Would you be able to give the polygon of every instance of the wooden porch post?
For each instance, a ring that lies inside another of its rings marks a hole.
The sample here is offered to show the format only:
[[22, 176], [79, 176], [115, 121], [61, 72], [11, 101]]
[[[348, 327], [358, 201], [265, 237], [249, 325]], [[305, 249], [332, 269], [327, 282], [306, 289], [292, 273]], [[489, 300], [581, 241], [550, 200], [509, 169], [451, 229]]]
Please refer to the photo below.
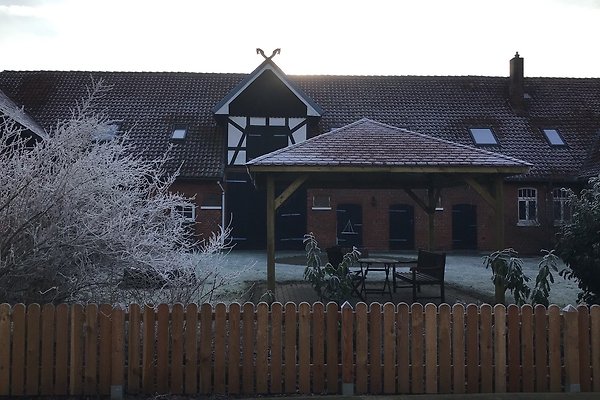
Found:
[[495, 202], [495, 220], [496, 248], [500, 250], [504, 249], [505, 245], [504, 239], [505, 237], [505, 231], [504, 208], [504, 181], [502, 177], [497, 177], [494, 182], [495, 190], [494, 189], [495, 194], [494, 198]]
[[433, 252], [435, 244], [435, 225], [434, 221], [435, 217], [435, 208], [436, 204], [435, 204], [437, 200], [434, 191], [434, 190], [431, 186], [428, 190], [428, 205], [427, 209], [428, 219], [428, 250]]
[[267, 211], [266, 209], [267, 251], [267, 289], [274, 292], [275, 288], [275, 214], [276, 210], [275, 205], [275, 197], [274, 180], [272, 176], [268, 176], [267, 179], [266, 203]]

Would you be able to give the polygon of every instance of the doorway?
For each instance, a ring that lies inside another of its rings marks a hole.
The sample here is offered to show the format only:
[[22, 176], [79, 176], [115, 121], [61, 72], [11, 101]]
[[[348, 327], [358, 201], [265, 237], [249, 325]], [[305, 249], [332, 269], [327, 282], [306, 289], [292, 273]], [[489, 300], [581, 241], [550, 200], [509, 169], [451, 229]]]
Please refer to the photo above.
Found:
[[353, 204], [339, 204], [336, 209], [337, 227], [337, 245], [344, 247], [362, 247], [362, 209], [361, 205]]
[[477, 249], [477, 214], [475, 205], [467, 204], [457, 204], [452, 206], [452, 241], [453, 249], [462, 250], [473, 250]]
[[389, 250], [410, 250], [414, 249], [414, 207], [407, 204], [391, 204], [389, 210]]

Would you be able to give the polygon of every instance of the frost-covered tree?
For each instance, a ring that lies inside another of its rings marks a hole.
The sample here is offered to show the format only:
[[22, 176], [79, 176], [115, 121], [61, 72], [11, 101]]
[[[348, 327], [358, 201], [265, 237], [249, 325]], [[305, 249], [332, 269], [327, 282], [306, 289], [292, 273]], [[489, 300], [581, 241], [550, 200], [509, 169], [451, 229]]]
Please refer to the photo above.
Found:
[[168, 191], [176, 175], [166, 174], [163, 168], [166, 157], [156, 160], [146, 160], [132, 149], [127, 133], [116, 135], [109, 120], [94, 109], [95, 102], [106, 90], [100, 81], [90, 85], [89, 96], [74, 108], [69, 119], [57, 123], [54, 129], [34, 144], [24, 134], [23, 129], [0, 109], [0, 302], [92, 301], [113, 303], [134, 301], [147, 303], [168, 302], [197, 302], [205, 300], [224, 280], [217, 268], [228, 231], [224, 228], [204, 243], [197, 243], [190, 237], [188, 223], [178, 210], [190, 205], [190, 198]]
[[562, 226], [556, 250], [557, 255], [563, 260], [567, 267], [559, 273], [564, 277], [575, 280], [581, 290], [577, 300], [590, 304], [600, 304], [600, 176], [589, 178], [588, 186], [577, 195], [571, 191], [569, 198], [569, 203], [572, 208], [572, 220]]

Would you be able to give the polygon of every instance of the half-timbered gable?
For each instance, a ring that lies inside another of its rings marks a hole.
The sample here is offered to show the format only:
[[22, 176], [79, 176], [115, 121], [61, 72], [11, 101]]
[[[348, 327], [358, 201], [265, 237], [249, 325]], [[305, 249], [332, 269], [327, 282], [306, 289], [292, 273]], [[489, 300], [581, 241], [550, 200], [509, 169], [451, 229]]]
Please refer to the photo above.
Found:
[[227, 164], [231, 166], [241, 166], [250, 160], [278, 149], [307, 140], [307, 125], [320, 117], [322, 113], [321, 108], [298, 88], [293, 85], [271, 59], [267, 59], [252, 73], [237, 86], [214, 107], [213, 111], [217, 119], [226, 124], [227, 140]]

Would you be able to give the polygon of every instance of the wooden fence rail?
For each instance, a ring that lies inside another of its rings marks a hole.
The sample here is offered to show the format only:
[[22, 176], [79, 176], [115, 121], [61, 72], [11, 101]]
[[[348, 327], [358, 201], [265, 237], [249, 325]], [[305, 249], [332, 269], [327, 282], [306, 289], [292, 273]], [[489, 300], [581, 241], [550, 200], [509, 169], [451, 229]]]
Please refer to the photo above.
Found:
[[156, 307], [132, 304], [126, 310], [108, 305], [0, 305], [0, 396], [66, 395], [106, 395], [170, 393], [177, 394], [282, 394], [341, 393], [352, 394], [521, 392], [600, 391], [600, 305], [562, 311], [556, 306], [498, 306], [412, 304], [359, 304], [355, 307], [317, 303], [259, 304], [227, 305], [160, 305]]

